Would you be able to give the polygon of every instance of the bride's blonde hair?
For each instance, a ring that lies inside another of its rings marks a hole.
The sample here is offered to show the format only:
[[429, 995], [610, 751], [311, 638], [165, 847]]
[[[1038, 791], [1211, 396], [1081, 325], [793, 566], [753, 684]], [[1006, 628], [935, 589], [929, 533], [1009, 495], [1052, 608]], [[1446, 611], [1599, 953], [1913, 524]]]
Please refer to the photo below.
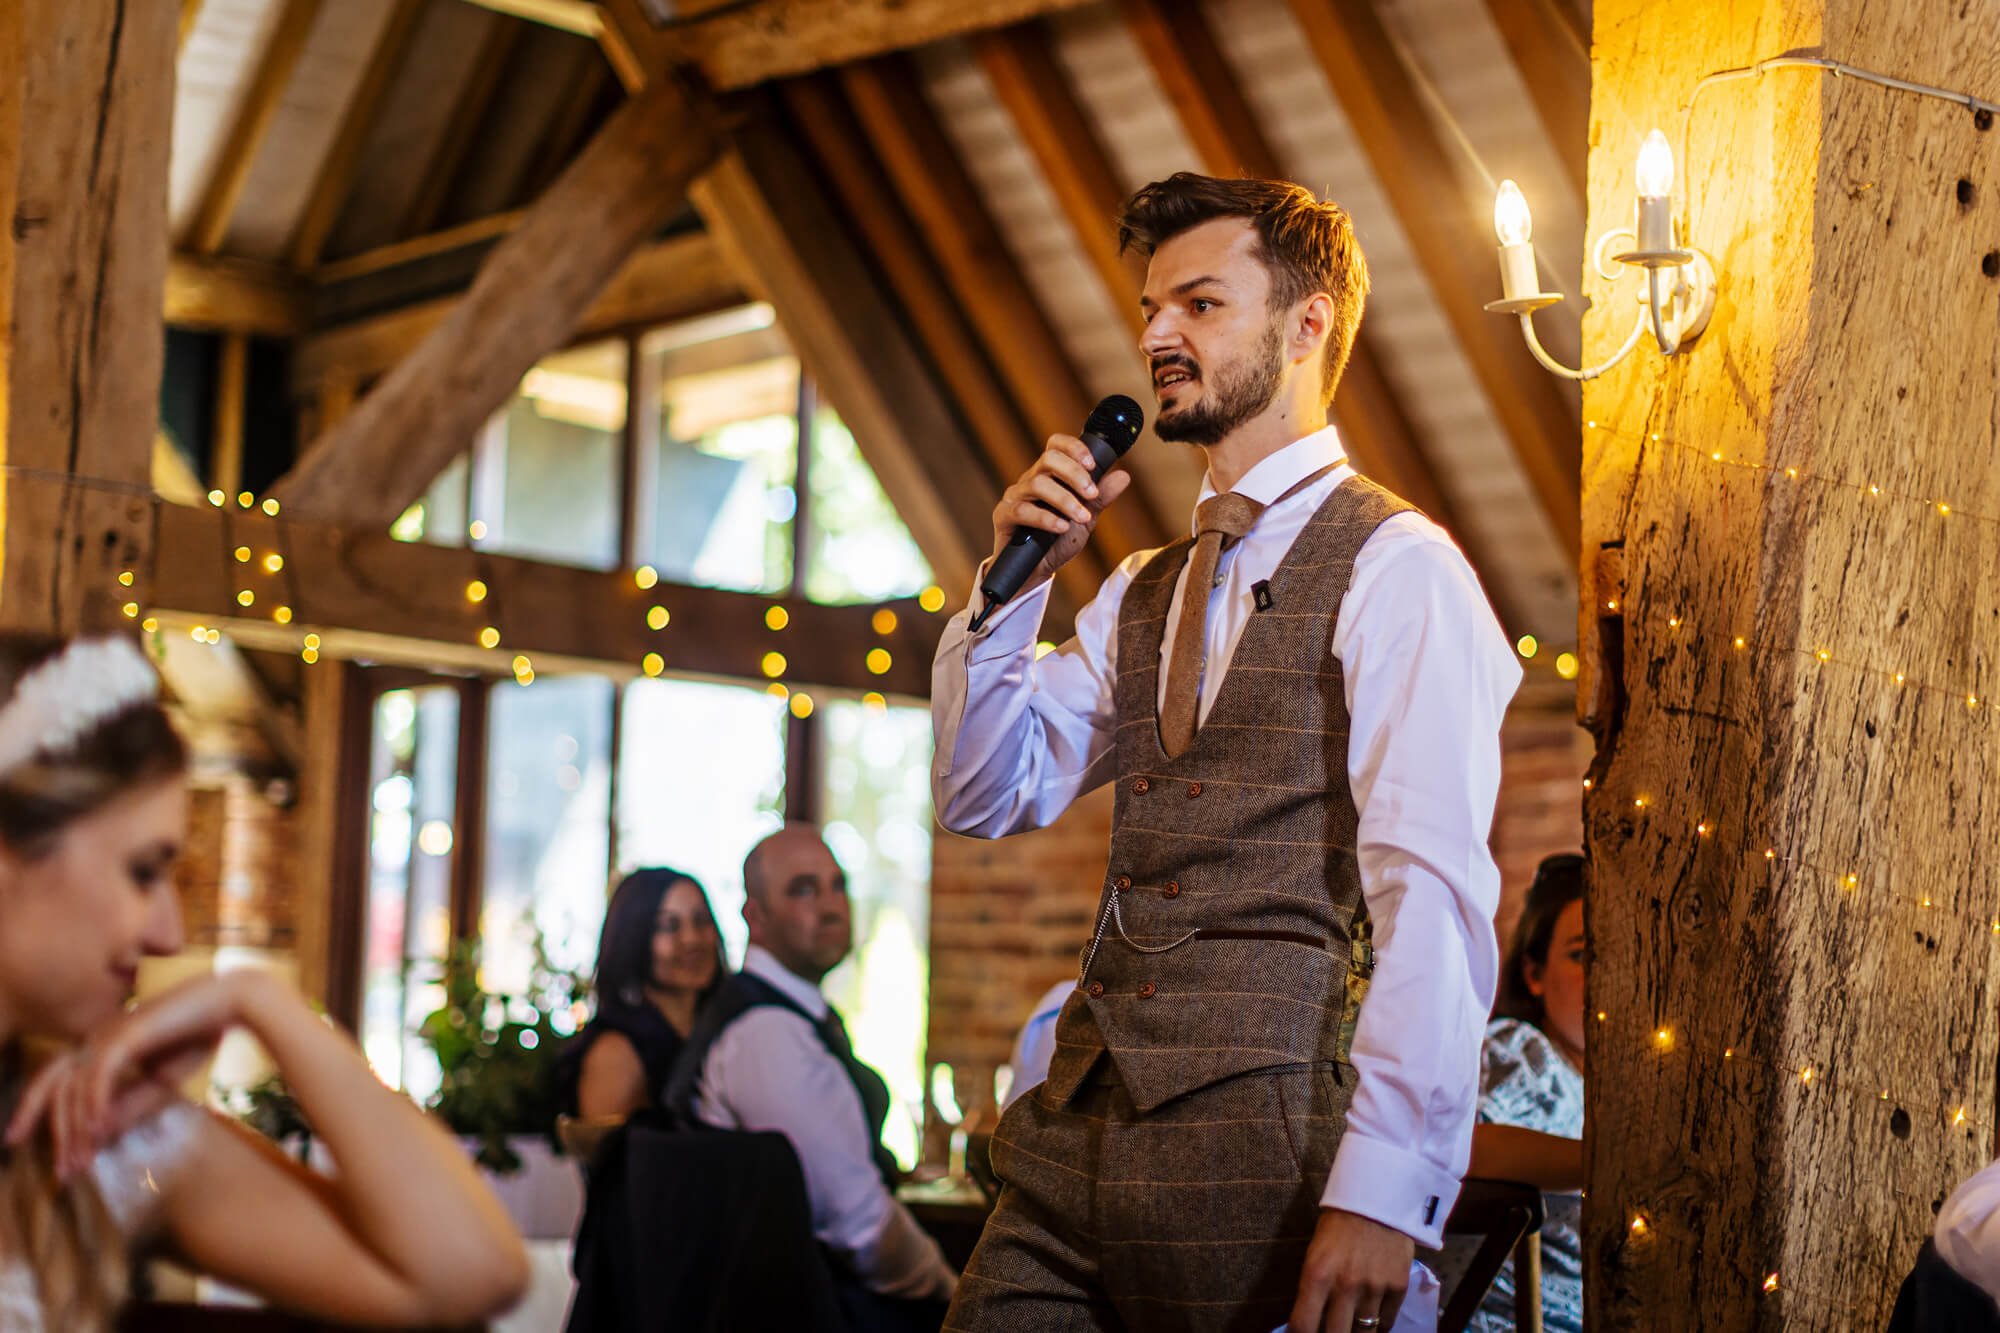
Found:
[[[91, 1332], [110, 1329], [129, 1282], [129, 1258], [125, 1241], [88, 1174], [58, 1181], [45, 1133], [23, 1147], [0, 1156], [0, 1256], [20, 1259], [31, 1270], [47, 1328]], [[184, 771], [186, 750], [160, 705], [148, 698], [119, 710], [53, 751], [42, 752], [0, 774], [0, 844], [14, 857], [33, 860], [52, 852], [67, 826], [126, 792]], [[23, 676], [69, 646], [63, 639], [0, 634], [0, 711], [13, 699]], [[18, 1040], [0, 1054], [0, 1111], [9, 1119], [26, 1080], [28, 1060]]]

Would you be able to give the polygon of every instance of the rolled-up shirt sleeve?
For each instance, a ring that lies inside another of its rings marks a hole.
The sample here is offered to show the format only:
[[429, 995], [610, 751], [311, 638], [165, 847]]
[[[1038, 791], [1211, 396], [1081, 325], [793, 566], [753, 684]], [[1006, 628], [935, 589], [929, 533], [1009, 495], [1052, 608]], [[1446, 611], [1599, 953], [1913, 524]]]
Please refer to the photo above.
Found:
[[1023, 592], [997, 612], [977, 636], [968, 632], [969, 621], [981, 604], [979, 596], [947, 625], [934, 658], [932, 706], [936, 746], [931, 782], [939, 824], [952, 832], [990, 838], [1049, 825], [1081, 794], [1109, 781], [1115, 772], [1115, 644], [1119, 606], [1133, 575], [1150, 551], [1126, 559], [1077, 618], [1075, 635], [1046, 655], [1037, 657], [1037, 640], [1051, 585], [1046, 581]]
[[1488, 844], [1500, 777], [1500, 725], [1522, 673], [1468, 564], [1443, 534], [1429, 524], [1391, 522], [1370, 538], [1337, 621], [1333, 650], [1342, 662], [1350, 717], [1349, 778], [1359, 817], [1357, 848], [1363, 892], [1372, 923], [1375, 965], [1350, 1052], [1358, 1081], [1321, 1203], [1372, 1218], [1435, 1248], [1467, 1165], [1477, 1100], [1482, 1040], [1499, 965], [1493, 926], [1500, 880]]

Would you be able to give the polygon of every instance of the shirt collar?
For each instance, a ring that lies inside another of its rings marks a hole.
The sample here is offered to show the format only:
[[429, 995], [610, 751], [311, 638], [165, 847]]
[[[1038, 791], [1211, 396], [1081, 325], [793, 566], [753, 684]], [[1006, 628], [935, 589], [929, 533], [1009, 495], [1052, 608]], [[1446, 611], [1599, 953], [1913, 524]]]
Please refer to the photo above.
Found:
[[[1329, 465], [1346, 463], [1345, 452], [1335, 427], [1330, 424], [1265, 457], [1241, 477], [1232, 489], [1236, 493], [1268, 506], [1305, 478]], [[1197, 503], [1207, 500], [1218, 493], [1210, 479], [1205, 473]], [[1194, 531], [1192, 515], [1189, 530]]]
[[816, 1019], [823, 1018], [830, 1007], [817, 985], [795, 975], [760, 945], [751, 944], [746, 951], [743, 971], [770, 984]]

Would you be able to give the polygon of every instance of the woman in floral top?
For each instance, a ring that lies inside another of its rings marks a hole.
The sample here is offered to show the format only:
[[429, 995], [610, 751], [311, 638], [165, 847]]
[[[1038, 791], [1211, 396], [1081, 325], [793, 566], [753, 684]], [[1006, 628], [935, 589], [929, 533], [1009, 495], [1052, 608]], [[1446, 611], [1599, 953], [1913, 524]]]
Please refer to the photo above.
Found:
[[[1545, 1220], [1541, 1233], [1543, 1327], [1549, 1333], [1580, 1333], [1583, 1324], [1579, 1193], [1585, 1182], [1583, 1143], [1584, 964], [1583, 857], [1563, 852], [1541, 862], [1514, 932], [1500, 978], [1495, 1011], [1482, 1051], [1482, 1088], [1469, 1175], [1530, 1183], [1544, 1189]], [[1495, 1281], [1469, 1327], [1477, 1333], [1513, 1333], [1514, 1287], [1511, 1263]]]

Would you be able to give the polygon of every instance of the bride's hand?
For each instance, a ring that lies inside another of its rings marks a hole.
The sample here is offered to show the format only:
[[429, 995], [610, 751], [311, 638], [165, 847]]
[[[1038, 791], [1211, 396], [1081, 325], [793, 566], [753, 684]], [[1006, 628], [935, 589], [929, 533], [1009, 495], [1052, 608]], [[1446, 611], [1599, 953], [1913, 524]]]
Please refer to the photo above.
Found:
[[241, 973], [197, 978], [145, 1002], [97, 1031], [83, 1045], [48, 1062], [29, 1083], [5, 1135], [9, 1147], [25, 1142], [43, 1122], [49, 1126], [56, 1170], [65, 1179], [86, 1168], [97, 1152], [177, 1098], [179, 1085], [205, 1064], [228, 1029], [242, 1020]]

